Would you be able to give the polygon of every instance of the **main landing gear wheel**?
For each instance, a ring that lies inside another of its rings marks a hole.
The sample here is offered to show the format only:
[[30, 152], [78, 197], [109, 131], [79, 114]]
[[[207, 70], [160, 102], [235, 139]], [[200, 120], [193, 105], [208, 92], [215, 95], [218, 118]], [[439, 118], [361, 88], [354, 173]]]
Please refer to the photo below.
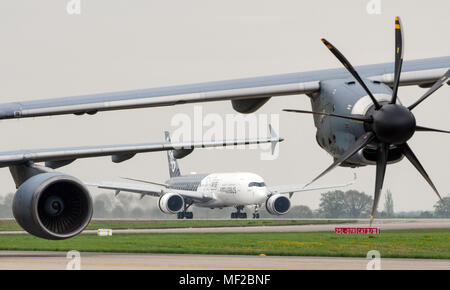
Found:
[[236, 207], [237, 211], [238, 212], [235, 212], [231, 213], [231, 218], [234, 219], [238, 218], [242, 219], [246, 219], [247, 218], [247, 214], [244, 212], [240, 212], [242, 211], [244, 207], [242, 206], [238, 206]]
[[193, 219], [193, 212], [178, 212], [177, 215], [177, 219], [185, 219], [183, 218], [189, 219]]
[[185, 207], [184, 207], [183, 211], [177, 213], [177, 219], [185, 219], [183, 218], [189, 219], [193, 219], [193, 212], [188, 212], [187, 210], [192, 204], [192, 202], [188, 204], [185, 203]]

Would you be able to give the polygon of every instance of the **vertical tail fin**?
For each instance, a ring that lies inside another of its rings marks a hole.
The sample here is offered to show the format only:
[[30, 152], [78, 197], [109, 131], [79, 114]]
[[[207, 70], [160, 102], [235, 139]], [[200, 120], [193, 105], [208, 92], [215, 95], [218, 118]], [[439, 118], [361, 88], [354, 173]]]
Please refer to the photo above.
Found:
[[[169, 171], [170, 177], [174, 177], [179, 176], [181, 175], [177, 160], [174, 158], [173, 154], [173, 150], [169, 150], [167, 151], [168, 159]], [[165, 138], [167, 142], [171, 142], [170, 136], [169, 132], [165, 131]]]

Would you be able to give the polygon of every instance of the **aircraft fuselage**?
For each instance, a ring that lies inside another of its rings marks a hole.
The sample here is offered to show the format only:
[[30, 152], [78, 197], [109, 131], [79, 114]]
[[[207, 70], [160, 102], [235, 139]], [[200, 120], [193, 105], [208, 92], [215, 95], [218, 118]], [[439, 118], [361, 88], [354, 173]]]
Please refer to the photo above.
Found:
[[267, 199], [269, 194], [263, 179], [259, 176], [252, 173], [237, 172], [235, 173], [193, 174], [174, 177], [167, 181], [168, 187], [168, 192], [171, 189], [196, 191], [204, 193], [211, 199], [205, 202], [197, 202], [193, 204], [199, 207], [214, 208], [233, 207], [237, 206], [258, 205], [263, 204]]

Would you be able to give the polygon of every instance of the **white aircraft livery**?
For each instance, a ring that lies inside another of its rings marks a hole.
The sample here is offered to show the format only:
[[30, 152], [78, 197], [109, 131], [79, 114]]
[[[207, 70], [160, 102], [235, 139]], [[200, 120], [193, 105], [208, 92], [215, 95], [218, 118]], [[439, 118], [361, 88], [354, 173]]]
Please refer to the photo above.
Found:
[[[178, 163], [172, 151], [168, 151], [168, 158], [170, 179], [164, 183], [160, 183], [130, 178], [126, 178], [140, 183], [105, 182], [97, 183], [87, 183], [87, 185], [105, 189], [115, 190], [117, 195], [121, 191], [141, 194], [141, 198], [147, 195], [159, 197], [158, 205], [160, 210], [167, 214], [177, 214], [178, 219], [193, 219], [193, 213], [186, 210], [192, 205], [211, 209], [229, 207], [236, 207], [236, 212], [231, 213], [231, 218], [247, 218], [247, 214], [243, 211], [244, 207], [254, 207], [253, 218], [260, 218], [259, 209], [264, 203], [268, 212], [273, 215], [284, 215], [292, 208], [290, 199], [295, 192], [308, 191], [348, 186], [355, 182], [356, 176], [351, 182], [344, 184], [324, 186], [306, 186], [302, 184], [297, 184], [267, 187], [262, 177], [253, 173], [243, 172], [200, 174], [181, 175]], [[165, 132], [167, 141], [170, 142], [169, 132]]]

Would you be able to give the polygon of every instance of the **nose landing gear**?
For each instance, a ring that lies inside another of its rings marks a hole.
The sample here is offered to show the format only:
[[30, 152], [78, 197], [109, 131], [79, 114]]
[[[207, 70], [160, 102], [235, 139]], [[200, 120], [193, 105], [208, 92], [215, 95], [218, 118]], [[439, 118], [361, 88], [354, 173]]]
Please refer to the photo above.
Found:
[[260, 217], [259, 210], [259, 206], [257, 205], [255, 205], [255, 210], [253, 214], [253, 219], [259, 219]]

